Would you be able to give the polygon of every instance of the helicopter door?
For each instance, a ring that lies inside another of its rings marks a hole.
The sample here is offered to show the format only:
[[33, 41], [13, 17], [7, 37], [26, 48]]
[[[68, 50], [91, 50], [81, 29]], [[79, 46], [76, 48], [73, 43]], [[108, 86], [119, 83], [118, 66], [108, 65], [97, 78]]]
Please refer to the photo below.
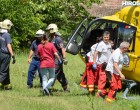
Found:
[[120, 43], [124, 41], [129, 42], [130, 44], [129, 50], [126, 55], [125, 53], [124, 56], [124, 63], [123, 67], [124, 66], [123, 70], [132, 71], [133, 71], [133, 70], [135, 67], [135, 62], [134, 62], [135, 60], [134, 55], [135, 57], [134, 52], [136, 51], [135, 48], [135, 38], [136, 28], [132, 26], [125, 24], [120, 24], [119, 28], [118, 29], [118, 37], [116, 42], [116, 46], [118, 46], [119, 48]]
[[70, 53], [74, 55], [78, 54], [78, 53], [80, 49], [81, 44], [86, 30], [88, 25], [88, 20], [89, 19], [85, 18], [76, 29], [72, 35], [71, 36], [66, 45], [66, 52]]

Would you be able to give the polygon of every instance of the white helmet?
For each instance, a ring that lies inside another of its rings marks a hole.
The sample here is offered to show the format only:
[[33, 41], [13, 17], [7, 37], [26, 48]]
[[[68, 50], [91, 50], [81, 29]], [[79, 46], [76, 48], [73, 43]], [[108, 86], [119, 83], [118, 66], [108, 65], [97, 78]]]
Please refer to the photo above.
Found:
[[36, 33], [36, 37], [41, 37], [45, 32], [43, 30], [39, 29]]
[[[10, 27], [14, 25], [13, 24], [9, 19], [6, 19], [3, 21], [3, 25], [2, 28], [10, 30], [12, 28]], [[4, 26], [4, 27], [3, 28], [3, 26]]]
[[58, 28], [56, 24], [49, 24], [47, 28], [46, 29], [47, 31], [48, 29], [50, 33], [53, 33], [58, 32]]

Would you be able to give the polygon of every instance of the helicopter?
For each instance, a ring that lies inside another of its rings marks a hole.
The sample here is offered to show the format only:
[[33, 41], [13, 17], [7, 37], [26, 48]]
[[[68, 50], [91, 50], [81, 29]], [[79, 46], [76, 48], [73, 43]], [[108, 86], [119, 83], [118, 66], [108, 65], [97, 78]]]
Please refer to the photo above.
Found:
[[122, 71], [123, 74], [125, 75], [128, 86], [125, 91], [124, 93], [124, 97], [126, 97], [127, 92], [128, 94], [128, 89], [132, 89], [131, 88], [139, 83], [140, 83], [140, 48], [139, 50], [140, 44], [140, 6], [126, 6], [114, 14], [110, 16], [104, 16], [99, 18], [87, 19], [89, 18], [84, 18], [69, 39], [66, 45], [66, 52], [71, 53], [69, 54], [75, 55], [79, 54], [80, 58], [85, 62], [85, 55], [90, 51], [90, 47], [97, 42], [96, 41], [96, 40], [98, 36], [101, 36], [104, 31], [109, 31], [110, 33], [110, 41], [111, 39], [114, 43], [114, 49], [118, 48], [120, 44], [122, 41], [126, 41], [130, 43], [130, 46], [128, 51], [125, 55], [124, 59], [124, 63]]

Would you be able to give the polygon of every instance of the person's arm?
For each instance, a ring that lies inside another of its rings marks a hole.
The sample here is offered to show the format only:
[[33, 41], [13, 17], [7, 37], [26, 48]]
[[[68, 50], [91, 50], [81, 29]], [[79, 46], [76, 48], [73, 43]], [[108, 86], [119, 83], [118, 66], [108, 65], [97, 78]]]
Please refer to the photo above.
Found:
[[57, 52], [54, 53], [54, 54], [59, 61], [60, 62], [62, 62]]
[[96, 49], [93, 55], [93, 63], [96, 63], [97, 55], [98, 55], [98, 51]]
[[67, 65], [68, 62], [66, 58], [66, 48], [65, 50], [64, 45], [62, 41], [61, 40], [60, 44], [59, 44], [62, 52], [63, 60], [64, 65]]
[[63, 41], [62, 38], [58, 37], [58, 39], [57, 37], [55, 42], [58, 48], [60, 48], [62, 53], [63, 59], [67, 58], [66, 57], [66, 54]]
[[13, 52], [12, 47], [10, 43], [8, 43], [7, 45], [8, 51], [9, 49], [10, 54], [12, 57], [12, 64], [15, 64], [16, 60]]
[[9, 44], [11, 43], [7, 44], [7, 47], [9, 51], [11, 56], [15, 56], [14, 55], [11, 44]]
[[96, 63], [97, 57], [100, 51], [101, 53], [102, 51], [102, 43], [98, 43], [95, 48], [95, 51], [93, 55], [93, 64]]
[[28, 63], [32, 62], [31, 61], [31, 57], [32, 57], [34, 53], [31, 49], [28, 56]]
[[125, 77], [120, 70], [117, 62], [114, 62], [113, 65], [117, 73], [119, 73], [119, 74], [121, 78], [121, 79], [125, 79]]
[[66, 57], [66, 51], [64, 47], [61, 48], [62, 51], [63, 59], [67, 58]]

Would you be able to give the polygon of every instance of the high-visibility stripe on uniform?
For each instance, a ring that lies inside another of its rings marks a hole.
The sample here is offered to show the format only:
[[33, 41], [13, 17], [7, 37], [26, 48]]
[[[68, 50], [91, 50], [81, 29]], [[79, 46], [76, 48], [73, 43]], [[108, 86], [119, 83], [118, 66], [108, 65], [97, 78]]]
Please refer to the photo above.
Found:
[[93, 85], [88, 85], [89, 88], [93, 88], [95, 86]]
[[114, 99], [106, 98], [105, 100], [108, 102], [114, 102], [116, 100]]
[[80, 86], [86, 88], [87, 88], [87, 85], [84, 85], [80, 83]]
[[93, 92], [95, 90], [92, 88], [87, 89], [90, 91], [88, 92]]

